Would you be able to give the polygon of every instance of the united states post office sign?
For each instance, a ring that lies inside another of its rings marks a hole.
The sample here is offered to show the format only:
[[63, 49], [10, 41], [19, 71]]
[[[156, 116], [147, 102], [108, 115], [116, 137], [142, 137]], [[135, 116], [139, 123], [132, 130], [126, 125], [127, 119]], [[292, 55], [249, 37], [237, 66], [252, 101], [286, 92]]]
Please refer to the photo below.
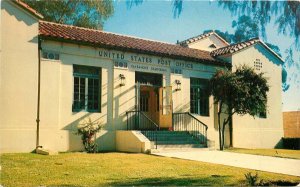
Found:
[[145, 64], [129, 63], [128, 69], [132, 71], [138, 71], [147, 72], [160, 73], [164, 73], [168, 72], [168, 69], [164, 67], [161, 67], [153, 66]]
[[120, 52], [110, 51], [104, 50], [100, 50], [99, 53], [99, 57], [107, 58], [115, 60], [124, 60], [130, 62], [135, 62], [140, 63], [157, 66], [171, 67], [175, 67], [187, 69], [193, 69], [193, 63], [180, 61], [158, 57], [153, 57], [135, 54], [124, 53]]

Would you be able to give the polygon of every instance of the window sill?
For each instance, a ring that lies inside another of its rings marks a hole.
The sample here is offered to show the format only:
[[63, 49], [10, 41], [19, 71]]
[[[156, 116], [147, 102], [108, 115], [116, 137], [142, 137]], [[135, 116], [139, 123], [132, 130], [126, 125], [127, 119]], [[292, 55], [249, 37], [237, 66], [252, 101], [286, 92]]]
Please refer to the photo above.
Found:
[[210, 117], [210, 115], [204, 115], [193, 113], [190, 114], [201, 117]]
[[86, 113], [102, 113], [99, 111], [93, 111], [79, 110], [72, 110], [73, 115], [75, 113], [81, 113], [79, 112]]

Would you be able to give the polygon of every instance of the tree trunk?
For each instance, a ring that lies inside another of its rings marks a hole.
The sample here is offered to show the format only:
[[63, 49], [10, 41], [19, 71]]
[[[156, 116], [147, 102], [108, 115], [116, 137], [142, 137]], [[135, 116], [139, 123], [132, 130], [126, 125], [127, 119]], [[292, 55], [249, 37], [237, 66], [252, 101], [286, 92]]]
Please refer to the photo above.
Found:
[[229, 123], [229, 133], [230, 143], [230, 147], [234, 146], [233, 145], [233, 137], [232, 132], [233, 134], [232, 129], [233, 131], [232, 126], [232, 106], [230, 101], [229, 104], [228, 109], [228, 113], [229, 117], [228, 115]]
[[224, 119], [223, 123], [222, 132], [222, 150], [224, 150], [225, 142], [225, 133], [226, 123]]
[[230, 142], [230, 147], [233, 147], [233, 134], [232, 136], [233, 133], [233, 129], [232, 124], [233, 126], [232, 121], [232, 116], [230, 116], [229, 127]]
[[218, 115], [218, 123], [219, 137], [219, 144], [220, 150], [223, 150], [222, 143], [221, 128], [221, 123], [220, 125], [221, 121], [221, 118], [220, 120], [222, 109], [222, 104], [223, 106], [222, 100], [219, 104]]

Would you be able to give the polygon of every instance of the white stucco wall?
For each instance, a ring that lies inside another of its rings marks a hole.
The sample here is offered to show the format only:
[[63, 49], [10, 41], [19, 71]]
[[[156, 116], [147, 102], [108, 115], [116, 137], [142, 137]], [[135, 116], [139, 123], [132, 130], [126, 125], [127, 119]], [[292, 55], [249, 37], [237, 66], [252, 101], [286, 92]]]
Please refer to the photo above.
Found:
[[[171, 74], [171, 83], [173, 90], [173, 112], [190, 112], [190, 78], [197, 78], [210, 79], [215, 71], [215, 70], [208, 68], [207, 69], [200, 72], [187, 70], [183, 71], [183, 75], [173, 74]], [[209, 116], [203, 116], [195, 114], [192, 115], [208, 126], [207, 137], [210, 141], [215, 141], [215, 146], [219, 147], [218, 138], [218, 129], [216, 116], [217, 112], [217, 109], [213, 102], [213, 98], [212, 95], [209, 99]], [[175, 91], [176, 87], [175, 80], [180, 80], [181, 82], [181, 90], [179, 91]]]
[[[48, 51], [56, 52], [60, 54], [60, 61], [42, 59], [42, 69], [41, 118], [41, 125], [46, 127], [50, 130], [45, 134], [50, 135], [59, 134], [54, 138], [59, 144], [58, 149], [62, 151], [67, 150], [69, 151], [82, 149], [81, 145], [80, 138], [73, 133], [76, 129], [76, 125], [83, 119], [90, 116], [94, 119], [99, 119], [105, 123], [105, 139], [101, 140], [102, 136], [100, 136], [100, 143], [102, 150], [115, 150], [115, 130], [122, 130], [126, 129], [126, 111], [135, 110], [135, 71], [157, 73], [163, 74], [163, 86], [167, 86], [171, 85], [173, 88], [173, 106], [174, 112], [178, 112], [189, 111], [190, 103], [190, 77], [204, 78], [209, 79], [215, 71], [215, 67], [201, 64], [193, 64], [195, 70], [189, 70], [183, 69], [183, 75], [170, 74], [170, 66], [160, 65], [154, 65], [136, 62], [133, 64], [138, 64], [149, 67], [161, 67], [164, 71], [156, 72], [155, 70], [135, 69], [130, 66], [131, 62], [128, 61], [128, 69], [113, 67], [114, 59], [99, 57], [98, 52], [105, 49], [96, 48], [78, 45], [49, 41], [44, 41], [42, 45], [43, 50]], [[73, 87], [73, 64], [102, 67], [102, 106], [101, 113], [90, 113], [84, 112], [72, 113]], [[210, 117], [195, 116], [209, 126], [209, 130], [208, 135], [211, 139], [215, 139], [216, 133], [214, 126], [214, 110], [212, 97], [210, 100]], [[175, 82], [176, 78], [182, 82], [182, 91], [175, 91]], [[43, 146], [55, 149], [54, 144], [45, 140], [40, 142]], [[123, 53], [126, 55], [135, 55], [152, 58], [154, 62], [158, 57], [141, 54]], [[124, 75], [126, 79], [126, 86], [120, 86], [120, 74]], [[121, 51], [112, 51], [110, 52], [122, 53]], [[164, 60], [173, 60], [164, 58]]]
[[242, 64], [246, 64], [254, 68], [254, 61], [259, 58], [262, 63], [262, 68], [260, 72], [264, 72], [266, 77], [268, 78], [268, 84], [270, 85], [270, 89], [268, 93], [267, 107], [267, 118], [252, 117], [248, 115], [242, 116], [235, 115], [233, 118], [233, 143], [234, 147], [251, 148], [274, 148], [279, 142], [283, 134], [282, 104], [281, 87], [281, 65], [279, 65], [280, 61], [274, 57], [271, 53], [259, 44], [253, 46], [232, 55], [232, 59], [233, 65], [233, 72], [236, 67]]
[[34, 17], [10, 1], [1, 1], [1, 46], [0, 79], [0, 152], [29, 152], [35, 149], [35, 140], [37, 100], [38, 47], [38, 20]]
[[[226, 44], [222, 41], [216, 36], [213, 34], [209, 36], [192, 43], [188, 44], [188, 47], [191, 48], [203, 50], [208, 51], [212, 51], [219, 48], [227, 46], [227, 44]], [[215, 48], [211, 48], [208, 46], [212, 45], [213, 44], [217, 47]]]
[[[100, 147], [100, 150], [115, 150], [115, 127], [112, 121], [113, 121], [112, 102], [110, 102], [112, 97], [112, 80], [112, 65], [112, 61], [110, 60], [97, 58], [98, 51], [95, 48], [56, 42], [44, 41], [41, 48], [45, 51], [57, 52], [60, 56], [60, 60], [56, 60], [42, 59], [41, 84], [41, 126], [47, 127], [48, 132], [44, 132], [48, 137], [51, 133], [53, 136], [49, 142], [47, 138], [41, 141], [42, 146], [60, 151], [73, 151], [82, 150], [81, 141], [80, 136], [75, 135], [77, 125], [88, 119], [89, 117], [94, 121], [98, 121], [102, 123], [104, 127], [98, 139]], [[73, 64], [88, 66], [101, 67], [101, 83], [102, 87], [101, 92], [101, 112], [90, 113], [82, 111], [78, 112], [72, 112], [73, 92], [74, 86], [73, 79]]]

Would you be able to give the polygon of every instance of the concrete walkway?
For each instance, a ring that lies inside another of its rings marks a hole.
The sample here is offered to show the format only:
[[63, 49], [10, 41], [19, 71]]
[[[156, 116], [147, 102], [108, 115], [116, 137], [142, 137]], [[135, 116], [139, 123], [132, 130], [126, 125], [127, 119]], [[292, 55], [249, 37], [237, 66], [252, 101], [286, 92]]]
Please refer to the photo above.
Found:
[[161, 156], [178, 158], [190, 160], [206, 162], [225, 165], [252, 169], [257, 170], [277, 173], [291, 175], [296, 176], [300, 176], [300, 160], [294, 159], [279, 158], [275, 157], [254, 155], [246, 154], [234, 153], [218, 151], [214, 151], [195, 149], [196, 150], [184, 151], [173, 151], [157, 153], [152, 153], [152, 154]]

